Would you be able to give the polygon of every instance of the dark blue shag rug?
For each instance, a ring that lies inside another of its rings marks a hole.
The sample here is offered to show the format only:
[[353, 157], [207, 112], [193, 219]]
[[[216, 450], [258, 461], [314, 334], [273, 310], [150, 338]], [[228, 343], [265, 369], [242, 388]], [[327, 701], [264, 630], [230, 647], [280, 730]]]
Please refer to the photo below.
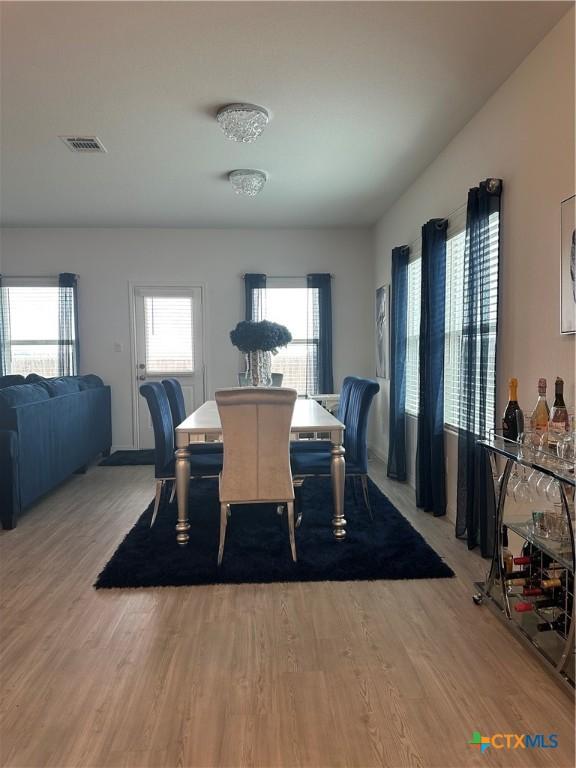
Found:
[[373, 523], [359, 496], [355, 501], [351, 482], [347, 482], [345, 510], [348, 536], [343, 542], [336, 541], [331, 533], [332, 497], [329, 479], [307, 479], [302, 489], [303, 524], [296, 530], [298, 562], [293, 564], [290, 553], [286, 516], [278, 517], [275, 505], [233, 506], [228, 526], [223, 565], [218, 569], [219, 513], [218, 488], [216, 480], [192, 481], [190, 491], [190, 542], [181, 548], [175, 538], [176, 503], [160, 511], [154, 527], [149, 527], [152, 510], [151, 504], [122, 542], [96, 581], [95, 588], [128, 588], [196, 585], [222, 583], [264, 583], [268, 582], [424, 579], [452, 577], [454, 573], [371, 481], [370, 494], [374, 516]]

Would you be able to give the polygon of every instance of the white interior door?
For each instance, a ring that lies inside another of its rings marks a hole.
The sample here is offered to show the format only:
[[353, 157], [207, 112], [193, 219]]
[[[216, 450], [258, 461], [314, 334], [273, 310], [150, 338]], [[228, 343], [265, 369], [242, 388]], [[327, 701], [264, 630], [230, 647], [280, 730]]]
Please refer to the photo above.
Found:
[[187, 415], [204, 402], [204, 376], [202, 310], [202, 291], [200, 287], [193, 287], [135, 286], [134, 290], [135, 344], [135, 379], [137, 407], [135, 413], [137, 424], [135, 431], [138, 448], [154, 448], [153, 429], [146, 400], [139, 394], [139, 386], [146, 381], [160, 381], [168, 377], [178, 379], [182, 385]]

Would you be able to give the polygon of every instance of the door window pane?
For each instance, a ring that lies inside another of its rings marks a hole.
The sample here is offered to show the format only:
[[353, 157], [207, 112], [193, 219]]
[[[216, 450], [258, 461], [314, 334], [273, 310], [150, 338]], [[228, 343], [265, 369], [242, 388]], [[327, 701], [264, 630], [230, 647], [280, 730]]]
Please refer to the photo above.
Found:
[[192, 373], [194, 369], [193, 338], [193, 301], [192, 297], [174, 296], [144, 296], [145, 341], [146, 369], [148, 374], [173, 373]]

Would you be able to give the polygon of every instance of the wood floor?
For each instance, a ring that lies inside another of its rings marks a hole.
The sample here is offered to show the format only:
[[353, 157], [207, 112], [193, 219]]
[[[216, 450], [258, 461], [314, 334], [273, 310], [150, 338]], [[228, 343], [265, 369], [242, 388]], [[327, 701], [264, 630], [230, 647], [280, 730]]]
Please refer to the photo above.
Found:
[[[11, 768], [48, 766], [157, 767], [260, 766], [466, 768], [470, 766], [572, 766], [574, 762], [573, 704], [569, 696], [487, 610], [471, 603], [472, 581], [484, 573], [485, 563], [454, 539], [451, 524], [415, 511], [409, 489], [385, 482], [381, 465], [374, 465], [372, 474], [389, 496], [455, 570], [457, 578], [442, 580], [220, 586], [96, 592], [90, 585], [153, 494], [151, 467], [91, 467], [85, 476], [75, 476], [22, 517], [17, 529], [0, 536], [1, 572], [0, 763]], [[474, 730], [486, 735], [497, 733], [557, 733], [560, 741], [557, 750], [480, 751], [467, 744]]]

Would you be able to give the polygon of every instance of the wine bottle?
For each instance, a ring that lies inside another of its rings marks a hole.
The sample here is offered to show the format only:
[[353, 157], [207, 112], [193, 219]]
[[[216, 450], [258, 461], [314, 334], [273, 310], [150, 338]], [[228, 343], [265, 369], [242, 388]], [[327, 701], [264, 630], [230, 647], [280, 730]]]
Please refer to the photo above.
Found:
[[516, 414], [520, 409], [517, 398], [517, 392], [518, 382], [516, 378], [509, 379], [509, 399], [503, 417], [502, 421], [503, 437], [515, 441], [518, 439], [518, 423]]
[[546, 397], [546, 393], [547, 383], [545, 378], [540, 378], [538, 384], [538, 399], [530, 420], [532, 429], [541, 434], [545, 433], [547, 431], [550, 412]]
[[508, 548], [504, 547], [502, 550], [502, 560], [504, 568], [504, 572], [508, 573], [512, 572], [513, 568], [513, 558], [512, 554]]
[[532, 611], [536, 609], [542, 609], [553, 608], [558, 607], [558, 601], [553, 599], [546, 599], [533, 602], [519, 602], [514, 605], [514, 610], [521, 613], [524, 612], [528, 612]]
[[516, 565], [529, 565], [537, 559], [536, 555], [529, 556], [527, 555], [523, 555], [521, 556], [517, 556], [513, 557], [513, 563]]
[[538, 623], [536, 628], [538, 632], [555, 631], [565, 633], [566, 631], [566, 623], [564, 618], [558, 618], [550, 622], [546, 622]]
[[550, 414], [549, 427], [549, 442], [555, 447], [558, 441], [557, 435], [570, 431], [570, 422], [568, 412], [564, 401], [563, 392], [564, 383], [562, 378], [557, 377], [555, 384], [555, 400]]
[[504, 580], [514, 579], [518, 579], [530, 577], [532, 574], [530, 569], [525, 569], [523, 570], [511, 571], [504, 574]]
[[554, 589], [562, 586], [562, 582], [560, 578], [551, 578], [549, 579], [543, 579], [541, 582], [541, 587], [544, 589]]
[[522, 593], [525, 596], [532, 596], [530, 597], [538, 596], [542, 594], [542, 590], [540, 587], [524, 586]]

